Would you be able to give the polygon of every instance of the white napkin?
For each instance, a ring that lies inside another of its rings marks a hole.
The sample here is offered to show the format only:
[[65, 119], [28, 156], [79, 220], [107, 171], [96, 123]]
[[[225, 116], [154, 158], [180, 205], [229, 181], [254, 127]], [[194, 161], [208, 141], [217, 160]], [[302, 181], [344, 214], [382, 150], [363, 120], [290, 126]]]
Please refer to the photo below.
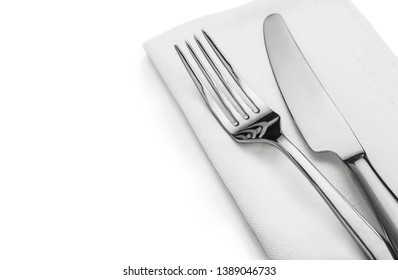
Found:
[[247, 145], [236, 143], [224, 131], [210, 112], [179, 59], [174, 49], [174, 44], [179, 44], [187, 52], [184, 46], [184, 39], [193, 40], [193, 34], [201, 35], [200, 30], [205, 29], [218, 44], [243, 77], [268, 106], [281, 115], [283, 131], [304, 152], [355, 207], [375, 226], [379, 226], [347, 168], [332, 154], [314, 154], [306, 146], [294, 125], [275, 83], [267, 58], [262, 29], [264, 19], [271, 13], [281, 13], [312, 67], [361, 142], [378, 172], [394, 191], [398, 193], [398, 177], [395, 173], [398, 166], [398, 146], [395, 138], [398, 134], [398, 65], [395, 57], [349, 1], [343, 0], [324, 1], [320, 0], [258, 0], [240, 8], [202, 18], [179, 27], [145, 43], [145, 49], [188, 119], [208, 156], [248, 221], [270, 259], [363, 259], [364, 255], [323, 201], [313, 187], [283, 154], [268, 144], [255, 144]]

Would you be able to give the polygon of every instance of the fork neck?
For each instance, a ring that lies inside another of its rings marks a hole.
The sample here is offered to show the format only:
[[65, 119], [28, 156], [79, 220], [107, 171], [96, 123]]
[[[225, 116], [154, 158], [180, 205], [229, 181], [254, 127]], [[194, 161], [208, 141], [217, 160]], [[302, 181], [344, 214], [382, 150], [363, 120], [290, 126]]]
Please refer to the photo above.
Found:
[[237, 132], [234, 136], [235, 139], [240, 142], [247, 142], [264, 141], [277, 143], [279, 138], [282, 136], [280, 120], [280, 116], [276, 113], [272, 112], [254, 122], [254, 123]]

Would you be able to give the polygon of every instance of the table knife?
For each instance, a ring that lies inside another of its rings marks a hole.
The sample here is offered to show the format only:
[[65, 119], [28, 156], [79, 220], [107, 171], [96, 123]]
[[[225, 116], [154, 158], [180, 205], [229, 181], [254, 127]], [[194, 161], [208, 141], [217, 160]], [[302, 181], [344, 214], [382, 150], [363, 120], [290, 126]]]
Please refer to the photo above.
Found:
[[285, 102], [300, 132], [313, 151], [318, 152], [335, 152], [351, 170], [364, 190], [375, 211], [394, 250], [398, 255], [398, 199], [379, 175], [371, 164], [363, 148], [353, 132], [327, 93], [304, 56], [281, 15], [277, 14], [272, 14], [265, 19], [263, 29], [266, 48], [273, 73]]

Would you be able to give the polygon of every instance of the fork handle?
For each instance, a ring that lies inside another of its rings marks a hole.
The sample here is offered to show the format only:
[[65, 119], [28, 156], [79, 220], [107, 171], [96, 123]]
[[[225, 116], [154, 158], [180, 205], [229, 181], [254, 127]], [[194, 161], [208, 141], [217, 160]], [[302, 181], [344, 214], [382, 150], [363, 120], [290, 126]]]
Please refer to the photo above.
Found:
[[309, 180], [313, 185], [331, 209], [340, 221], [345, 227], [362, 250], [369, 259], [380, 259], [384, 260], [397, 258], [390, 245], [356, 210], [339, 192], [305, 156], [300, 152], [301, 151], [282, 134], [276, 141], [276, 145], [300, 170]]
[[396, 253], [398, 253], [398, 202], [397, 198], [377, 173], [365, 155], [364, 155], [353, 160], [346, 162], [355, 175], [363, 187], [370, 201], [373, 206], [378, 217], [381, 222], [386, 233], [389, 238]]

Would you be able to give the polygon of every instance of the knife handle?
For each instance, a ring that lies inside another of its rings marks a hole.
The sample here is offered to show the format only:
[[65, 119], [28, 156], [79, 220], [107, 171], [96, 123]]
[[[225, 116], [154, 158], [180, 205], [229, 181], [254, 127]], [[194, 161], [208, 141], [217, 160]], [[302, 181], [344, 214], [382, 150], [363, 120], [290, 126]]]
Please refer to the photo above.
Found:
[[348, 231], [368, 258], [373, 259], [380, 259], [384, 260], [389, 259], [395, 259], [396, 257], [389, 244], [356, 210], [338, 191], [306, 157], [302, 154], [300, 150], [283, 135], [276, 140], [276, 145], [300, 170], [309, 180], [313, 185], [340, 221]]
[[347, 162], [348, 165], [353, 172], [364, 189], [369, 199], [372, 204], [377, 215], [396, 253], [398, 254], [398, 199], [378, 174], [369, 161], [366, 155], [362, 156]]

